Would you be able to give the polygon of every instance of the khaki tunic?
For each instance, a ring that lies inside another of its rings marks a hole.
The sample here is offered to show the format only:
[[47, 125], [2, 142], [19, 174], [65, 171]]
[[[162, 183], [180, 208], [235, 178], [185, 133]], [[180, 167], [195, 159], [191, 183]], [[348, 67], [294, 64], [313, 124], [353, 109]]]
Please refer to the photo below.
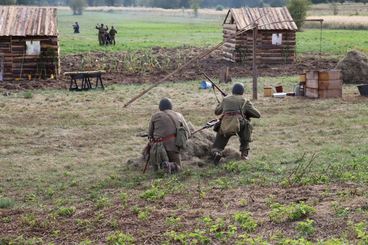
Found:
[[230, 95], [226, 97], [225, 97], [221, 103], [216, 107], [215, 112], [216, 115], [220, 115], [225, 112], [242, 112], [245, 117], [250, 118], [260, 118], [261, 116], [260, 112], [256, 109], [250, 101], [245, 99], [242, 95]]
[[[149, 131], [148, 133], [149, 137], [156, 139], [163, 138], [171, 135], [176, 134], [176, 128], [180, 126], [181, 122], [186, 129], [189, 133], [189, 129], [185, 120], [183, 116], [179, 113], [172, 110], [166, 110], [164, 111], [160, 111], [155, 113], [151, 118], [149, 126]], [[175, 137], [164, 142], [163, 143], [166, 151], [175, 152], [179, 152], [179, 148], [175, 144]], [[170, 118], [167, 114], [170, 114], [175, 121], [176, 125], [175, 126]]]

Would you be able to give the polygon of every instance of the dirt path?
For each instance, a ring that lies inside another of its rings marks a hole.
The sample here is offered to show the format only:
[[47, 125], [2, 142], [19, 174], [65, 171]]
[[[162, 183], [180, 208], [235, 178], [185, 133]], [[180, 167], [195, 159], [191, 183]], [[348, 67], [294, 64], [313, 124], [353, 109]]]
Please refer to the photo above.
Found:
[[[88, 70], [106, 70], [108, 74], [104, 75], [104, 80], [106, 84], [154, 83], [178, 67], [205, 50], [200, 48], [179, 48], [175, 49], [161, 48], [153, 48], [148, 51], [139, 51], [131, 53], [126, 52], [106, 53], [87, 53], [72, 55], [68, 55], [61, 58], [62, 73], [67, 71]], [[201, 72], [203, 71], [217, 80], [226, 66], [230, 67], [230, 75], [233, 77], [242, 77], [251, 76], [252, 72], [250, 65], [240, 64], [235, 64], [222, 60], [221, 55], [221, 51], [216, 51], [200, 61], [193, 63], [186, 69], [172, 77], [169, 81], [182, 81], [199, 79], [203, 79]], [[260, 76], [277, 76], [296, 75], [301, 73], [305, 70], [320, 69], [332, 69], [337, 65], [337, 60], [323, 58], [319, 60], [312, 55], [305, 55], [299, 58], [295, 64], [271, 66], [259, 64], [258, 70]], [[4, 82], [0, 83], [0, 90], [16, 90], [27, 89], [50, 88], [59, 88], [64, 89], [68, 88], [68, 78], [61, 75], [58, 80], [28, 81], [18, 81]]]

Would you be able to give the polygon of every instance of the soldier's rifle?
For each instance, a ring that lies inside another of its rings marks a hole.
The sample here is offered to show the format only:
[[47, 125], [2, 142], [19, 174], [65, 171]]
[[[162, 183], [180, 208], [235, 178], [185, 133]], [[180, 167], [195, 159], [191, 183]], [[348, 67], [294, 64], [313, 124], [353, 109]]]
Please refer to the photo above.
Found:
[[208, 122], [202, 127], [201, 128], [196, 130], [191, 133], [191, 137], [195, 134], [205, 129], [213, 127], [218, 123], [221, 121], [218, 119], [214, 119]]

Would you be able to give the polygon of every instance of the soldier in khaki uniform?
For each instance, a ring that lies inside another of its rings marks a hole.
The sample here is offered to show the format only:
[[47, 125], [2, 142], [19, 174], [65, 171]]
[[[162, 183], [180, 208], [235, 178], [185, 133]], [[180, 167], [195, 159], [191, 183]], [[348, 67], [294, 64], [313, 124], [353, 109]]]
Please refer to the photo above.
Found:
[[250, 101], [243, 97], [244, 91], [244, 85], [238, 83], [233, 86], [232, 95], [225, 97], [221, 103], [216, 107], [215, 112], [216, 115], [222, 115], [221, 125], [217, 133], [215, 141], [212, 147], [212, 151], [214, 159], [214, 163], [218, 164], [222, 156], [221, 153], [224, 149], [228, 142], [231, 136], [238, 135], [240, 143], [241, 160], [248, 160], [249, 146], [251, 139], [252, 127], [250, 123], [250, 118], [260, 118], [260, 114], [258, 110], [254, 107]]
[[149, 125], [149, 129], [148, 136], [151, 142], [151, 147], [149, 159], [150, 164], [154, 167], [154, 171], [166, 167], [161, 165], [163, 164], [174, 163], [174, 169], [179, 170], [181, 166], [180, 150], [176, 144], [176, 135], [178, 127], [183, 126], [185, 130], [189, 133], [189, 129], [187, 124], [182, 114], [179, 113], [172, 110], [172, 104], [169, 98], [165, 98], [160, 101], [159, 106], [159, 111], [152, 115], [151, 120]]

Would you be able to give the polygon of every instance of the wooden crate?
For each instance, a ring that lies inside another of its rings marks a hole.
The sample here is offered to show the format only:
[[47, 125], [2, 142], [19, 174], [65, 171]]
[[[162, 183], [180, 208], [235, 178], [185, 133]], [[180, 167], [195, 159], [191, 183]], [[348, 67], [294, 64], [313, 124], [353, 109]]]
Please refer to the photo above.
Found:
[[340, 70], [333, 70], [329, 71], [314, 71], [306, 72], [306, 89], [305, 96], [312, 98], [335, 98], [342, 97], [342, 82], [341, 78], [342, 78]]

